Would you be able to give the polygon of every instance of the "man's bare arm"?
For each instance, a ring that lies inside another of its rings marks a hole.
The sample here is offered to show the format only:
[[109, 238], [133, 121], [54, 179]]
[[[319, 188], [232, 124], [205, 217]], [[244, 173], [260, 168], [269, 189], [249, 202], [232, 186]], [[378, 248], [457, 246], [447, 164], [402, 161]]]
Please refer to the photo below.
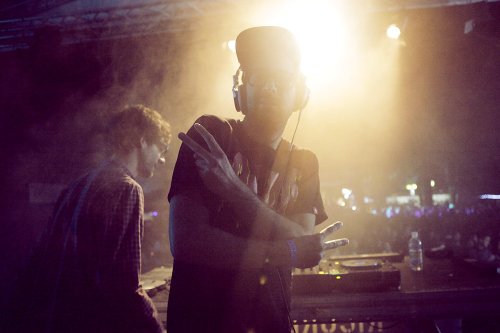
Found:
[[195, 162], [204, 184], [212, 191], [228, 202], [242, 221], [253, 225], [252, 236], [257, 239], [267, 239], [271, 237], [279, 239], [289, 239], [311, 234], [315, 223], [315, 214], [297, 214], [290, 219], [277, 213], [266, 205], [247, 185], [243, 183], [235, 173], [225, 153], [220, 147], [213, 136], [201, 124], [195, 124], [195, 128], [208, 145], [209, 152], [184, 133], [180, 133], [179, 138], [195, 153]]
[[241, 265], [247, 268], [258, 268], [263, 266], [267, 259], [271, 260], [275, 266], [290, 264], [289, 251], [285, 241], [275, 243], [262, 241], [244, 239], [233, 235], [209, 224], [209, 211], [203, 204], [200, 195], [193, 191], [173, 196], [170, 203], [170, 240], [171, 252], [176, 260], [198, 264], [209, 264], [216, 267], [225, 268], [232, 267], [236, 269]]
[[312, 267], [318, 264], [323, 251], [348, 244], [347, 239], [342, 239], [335, 243], [324, 242], [327, 236], [341, 227], [340, 221], [334, 224], [321, 233], [299, 237], [292, 239], [296, 252], [293, 256], [290, 251], [290, 243], [284, 240], [263, 241], [240, 238], [211, 225], [209, 221], [209, 212], [198, 193], [192, 192], [186, 192], [175, 196], [171, 199], [170, 208], [170, 234], [171, 252], [176, 260], [203, 265], [211, 265], [215, 267], [240, 269], [241, 268], [260, 268], [264, 265], [306, 267]]

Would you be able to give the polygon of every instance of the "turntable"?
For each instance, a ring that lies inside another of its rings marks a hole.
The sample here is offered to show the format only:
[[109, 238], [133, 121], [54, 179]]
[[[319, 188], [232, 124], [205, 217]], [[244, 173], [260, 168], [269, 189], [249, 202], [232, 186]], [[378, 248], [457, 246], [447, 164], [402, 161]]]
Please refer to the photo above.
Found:
[[378, 259], [364, 259], [336, 260], [330, 259], [322, 260], [319, 265], [311, 269], [307, 269], [303, 270], [299, 269], [294, 270], [292, 277], [292, 294], [298, 295], [311, 294], [319, 294], [343, 292], [359, 292], [376, 291], [399, 290], [401, 279], [400, 271], [389, 262]]

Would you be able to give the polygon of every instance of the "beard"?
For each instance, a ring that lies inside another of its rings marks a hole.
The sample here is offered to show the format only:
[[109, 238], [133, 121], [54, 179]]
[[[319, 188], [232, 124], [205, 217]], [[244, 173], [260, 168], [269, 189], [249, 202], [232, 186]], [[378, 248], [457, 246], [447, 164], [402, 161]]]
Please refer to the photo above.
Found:
[[249, 120], [257, 126], [264, 132], [273, 132], [284, 127], [288, 121], [289, 115], [284, 111], [280, 105], [267, 103], [257, 103], [254, 108], [249, 115]]

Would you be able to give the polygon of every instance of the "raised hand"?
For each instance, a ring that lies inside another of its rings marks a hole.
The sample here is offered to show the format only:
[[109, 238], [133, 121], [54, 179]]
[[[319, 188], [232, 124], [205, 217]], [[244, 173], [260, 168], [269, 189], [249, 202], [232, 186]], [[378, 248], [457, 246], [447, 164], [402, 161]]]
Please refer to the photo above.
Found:
[[347, 245], [350, 241], [346, 238], [337, 239], [335, 240], [325, 241], [325, 238], [342, 227], [343, 223], [338, 221], [325, 228], [319, 233], [311, 235], [299, 237], [289, 241], [296, 245], [289, 243], [292, 260], [292, 265], [297, 268], [309, 268], [318, 265], [325, 251], [333, 249], [342, 246]]
[[324, 251], [335, 249], [335, 248], [349, 244], [349, 240], [346, 238], [337, 239], [333, 240], [325, 241], [325, 238], [334, 232], [338, 230], [343, 226], [342, 222], [338, 221], [323, 229], [320, 233], [321, 237], [321, 242], [323, 250]]
[[203, 147], [184, 133], [179, 133], [178, 138], [184, 143], [194, 152], [195, 163], [202, 179], [207, 188], [213, 192], [227, 198], [233, 194], [241, 183], [226, 155], [215, 139], [201, 124], [195, 123], [194, 128], [201, 136], [208, 146], [208, 150]]

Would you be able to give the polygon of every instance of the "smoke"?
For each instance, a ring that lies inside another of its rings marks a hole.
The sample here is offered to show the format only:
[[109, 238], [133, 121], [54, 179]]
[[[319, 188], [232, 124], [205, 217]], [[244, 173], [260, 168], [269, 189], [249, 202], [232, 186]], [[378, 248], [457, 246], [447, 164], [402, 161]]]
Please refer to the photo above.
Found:
[[[143, 182], [148, 201], [166, 206], [165, 196], [180, 143], [176, 137], [177, 132], [186, 131], [196, 118], [206, 113], [227, 117], [240, 117], [234, 109], [231, 93], [232, 75], [237, 68], [236, 55], [223, 46], [246, 27], [271, 23], [258, 15], [269, 2], [261, 1], [258, 8], [242, 7], [231, 12], [202, 16], [182, 25], [183, 29], [142, 36], [65, 45], [58, 31], [47, 30], [40, 34], [30, 49], [1, 55], [0, 95], [3, 105], [1, 119], [2, 165], [6, 210], [5, 220], [10, 222], [5, 234], [14, 228], [21, 230], [25, 245], [34, 242], [51, 209], [29, 204], [28, 188], [31, 183], [66, 184], [106, 158], [104, 137], [105, 125], [112, 113], [128, 104], [143, 104], [159, 111], [172, 125], [173, 142], [164, 169], [159, 170], [153, 180]], [[440, 26], [430, 11], [417, 13], [409, 19], [406, 48], [395, 47], [376, 34], [378, 27], [357, 43], [357, 48], [332, 67], [321, 63], [321, 83], [310, 76], [311, 100], [303, 114], [296, 140], [297, 144], [315, 151], [319, 157], [323, 183], [347, 184], [368, 179], [387, 191], [395, 171], [411, 174], [414, 165], [428, 158], [455, 166], [453, 180], [473, 173], [476, 161], [491, 161], [490, 154], [494, 153], [491, 169], [498, 170], [498, 138], [496, 120], [499, 64], [497, 44], [462, 36], [462, 26], [456, 37], [433, 35]], [[449, 160], [447, 155], [436, 153], [429, 158], [429, 150], [454, 149], [459, 152], [461, 147], [479, 151], [478, 147], [492, 147], [471, 159], [460, 153], [458, 158]], [[294, 115], [289, 123], [285, 137], [290, 138], [297, 119]], [[417, 29], [412, 25], [421, 18], [422, 25]], [[461, 166], [462, 162], [470, 165], [469, 169]], [[450, 16], [437, 15], [440, 20]], [[349, 18], [364, 21], [364, 17]]]

